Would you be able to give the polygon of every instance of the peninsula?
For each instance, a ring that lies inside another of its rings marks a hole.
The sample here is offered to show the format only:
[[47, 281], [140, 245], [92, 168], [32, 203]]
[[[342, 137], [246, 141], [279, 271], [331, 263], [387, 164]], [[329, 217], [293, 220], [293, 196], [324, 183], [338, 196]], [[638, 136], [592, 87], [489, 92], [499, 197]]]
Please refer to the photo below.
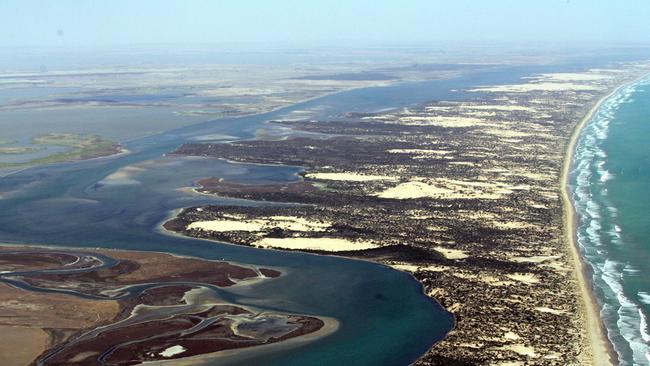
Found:
[[417, 362], [422, 365], [487, 364], [566, 364], [608, 362], [607, 344], [590, 301], [588, 284], [581, 275], [582, 267], [573, 244], [564, 233], [573, 230], [564, 220], [569, 208], [562, 200], [562, 171], [566, 172], [578, 122], [610, 91], [648, 71], [646, 64], [624, 64], [613, 68], [531, 75], [517, 84], [477, 86], [467, 91], [471, 96], [461, 101], [433, 101], [420, 106], [377, 113], [352, 113], [330, 120], [274, 121], [270, 123], [315, 135], [276, 140], [260, 139], [225, 143], [183, 144], [174, 154], [214, 157], [238, 162], [305, 166], [299, 180], [269, 185], [239, 184], [212, 176], [198, 182], [197, 192], [256, 201], [294, 203], [298, 205], [190, 206], [164, 225], [166, 229], [190, 236], [243, 245], [355, 257], [376, 261], [413, 274], [423, 285], [426, 292], [456, 316], [456, 327]]

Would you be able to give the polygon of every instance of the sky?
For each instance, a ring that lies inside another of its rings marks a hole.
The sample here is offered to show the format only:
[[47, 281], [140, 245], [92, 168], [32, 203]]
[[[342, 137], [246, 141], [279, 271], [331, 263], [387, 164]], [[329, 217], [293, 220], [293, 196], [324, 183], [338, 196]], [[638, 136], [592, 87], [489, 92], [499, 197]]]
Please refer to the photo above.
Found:
[[439, 42], [522, 42], [529, 41], [552, 42], [591, 42], [650, 43], [650, 0], [366, 0], [86, 0], [0, 0], [0, 46], [100, 46], [146, 44], [235, 44], [298, 45], [365, 44], [371, 45], [428, 44]]

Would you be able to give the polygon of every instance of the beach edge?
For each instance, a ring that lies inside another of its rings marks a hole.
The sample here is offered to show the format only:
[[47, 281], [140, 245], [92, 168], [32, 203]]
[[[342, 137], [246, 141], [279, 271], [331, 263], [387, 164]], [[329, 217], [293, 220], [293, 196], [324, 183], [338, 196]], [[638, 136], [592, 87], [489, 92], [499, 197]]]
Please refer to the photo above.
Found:
[[580, 302], [580, 316], [584, 321], [584, 329], [587, 333], [582, 336], [582, 351], [580, 355], [580, 363], [601, 366], [611, 366], [617, 363], [618, 358], [608, 337], [607, 332], [600, 315], [600, 308], [593, 290], [591, 280], [587, 277], [588, 267], [577, 245], [577, 223], [575, 207], [570, 195], [569, 187], [570, 185], [569, 178], [573, 163], [573, 159], [580, 134], [603, 104], [622, 89], [635, 83], [647, 75], [644, 75], [629, 82], [623, 83], [599, 99], [575, 127], [572, 132], [564, 153], [560, 182], [561, 196], [563, 212], [563, 239], [571, 254], [571, 260], [574, 270], [574, 274], [578, 287], [577, 292]]

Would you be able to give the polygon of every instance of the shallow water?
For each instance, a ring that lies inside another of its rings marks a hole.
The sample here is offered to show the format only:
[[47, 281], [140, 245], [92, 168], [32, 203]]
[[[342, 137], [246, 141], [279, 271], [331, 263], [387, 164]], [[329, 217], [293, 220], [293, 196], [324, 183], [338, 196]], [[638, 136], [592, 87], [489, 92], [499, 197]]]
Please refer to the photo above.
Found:
[[623, 89], [606, 101], [585, 127], [580, 136], [574, 158], [574, 168], [570, 181], [574, 203], [580, 219], [577, 232], [578, 241], [584, 256], [593, 269], [593, 282], [609, 337], [622, 365], [650, 365], [650, 331], [647, 320], [650, 314], [650, 247], [650, 148], [647, 141], [650, 131], [650, 77]]

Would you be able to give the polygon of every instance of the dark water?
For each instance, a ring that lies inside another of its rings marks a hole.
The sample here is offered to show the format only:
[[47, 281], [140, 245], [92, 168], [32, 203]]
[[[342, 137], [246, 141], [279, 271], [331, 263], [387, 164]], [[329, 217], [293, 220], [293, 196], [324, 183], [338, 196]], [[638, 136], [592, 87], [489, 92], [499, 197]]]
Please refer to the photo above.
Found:
[[191, 186], [197, 179], [216, 175], [237, 182], [277, 182], [297, 179], [298, 167], [285, 167], [233, 164], [209, 158], [184, 158], [163, 156], [185, 141], [208, 135], [223, 134], [249, 139], [268, 119], [278, 118], [297, 110], [315, 110], [324, 117], [350, 111], [369, 111], [415, 104], [437, 99], [452, 100], [468, 97], [461, 92], [449, 92], [479, 85], [515, 82], [520, 76], [533, 72], [550, 71], [554, 69], [507, 68], [491, 70], [454, 79], [396, 85], [391, 87], [369, 88], [341, 93], [258, 116], [212, 121], [129, 142], [126, 146], [132, 154], [117, 157], [33, 168], [0, 179], [0, 240], [7, 242], [45, 244], [73, 247], [98, 247], [160, 251], [213, 259], [280, 267], [288, 273], [283, 277], [246, 288], [224, 289], [220, 294], [229, 301], [277, 310], [328, 316], [340, 320], [341, 328], [331, 336], [296, 349], [280, 351], [240, 362], [270, 365], [404, 365], [416, 359], [451, 329], [454, 319], [436, 303], [422, 294], [421, 287], [410, 275], [376, 264], [334, 257], [249, 248], [161, 234], [157, 226], [176, 209], [192, 205], [211, 203], [239, 204], [244, 202], [185, 193], [178, 188]]
[[575, 169], [571, 181], [575, 206], [580, 218], [578, 229], [578, 242], [586, 258], [593, 269], [593, 281], [608, 334], [622, 365], [650, 365], [650, 331], [647, 320], [650, 313], [650, 214], [650, 147], [647, 140], [650, 135], [650, 78], [624, 88], [605, 102], [582, 132], [574, 158]]

